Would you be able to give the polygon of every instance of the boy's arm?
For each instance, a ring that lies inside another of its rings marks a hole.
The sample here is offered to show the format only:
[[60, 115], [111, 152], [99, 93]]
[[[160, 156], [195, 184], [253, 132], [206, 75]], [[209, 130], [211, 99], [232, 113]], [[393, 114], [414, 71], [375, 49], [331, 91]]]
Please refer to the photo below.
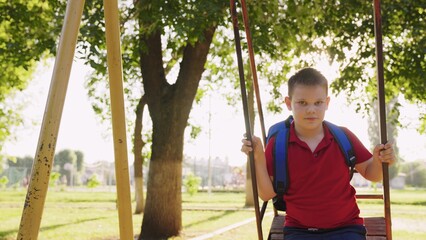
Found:
[[263, 148], [260, 138], [254, 136], [252, 137], [253, 147], [249, 140], [242, 139], [243, 145], [241, 151], [247, 154], [254, 149], [254, 157], [257, 185], [259, 198], [260, 197], [263, 201], [267, 201], [273, 198], [276, 194], [273, 188], [271, 180], [267, 170], [265, 154]]
[[390, 166], [395, 162], [396, 158], [394, 152], [392, 143], [387, 143], [385, 144], [380, 144], [375, 147], [373, 151], [373, 157], [368, 160], [355, 166], [356, 170], [366, 179], [374, 182], [378, 182], [382, 180], [383, 176], [382, 167], [382, 163], [389, 163]]

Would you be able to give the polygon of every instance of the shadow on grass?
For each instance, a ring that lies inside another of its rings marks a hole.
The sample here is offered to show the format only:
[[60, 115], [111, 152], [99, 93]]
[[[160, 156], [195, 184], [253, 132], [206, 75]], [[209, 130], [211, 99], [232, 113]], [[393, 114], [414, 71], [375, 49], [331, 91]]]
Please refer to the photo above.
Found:
[[419, 201], [417, 202], [413, 202], [412, 205], [416, 205], [419, 206], [417, 205], [426, 206], [426, 201]]
[[217, 220], [223, 217], [231, 214], [235, 212], [234, 210], [225, 210], [221, 215], [213, 216], [201, 221], [196, 222], [186, 225], [183, 226], [183, 228], [189, 228], [200, 224], [203, 223], [212, 221]]
[[[97, 217], [99, 218], [95, 218], [80, 220], [70, 223], [66, 223], [53, 225], [42, 227], [41, 226], [40, 231], [45, 231], [54, 229], [59, 228], [64, 226], [68, 226], [73, 224], [77, 224], [87, 222], [99, 220], [107, 218], [108, 217]], [[17, 229], [12, 229], [14, 230], [2, 231], [0, 233], [0, 239], [3, 239], [7, 237], [11, 237], [12, 235], [16, 236], [17, 235], [19, 230]]]
[[391, 201], [391, 205], [406, 205], [421, 206], [426, 206], [426, 201], [419, 201], [407, 202]]

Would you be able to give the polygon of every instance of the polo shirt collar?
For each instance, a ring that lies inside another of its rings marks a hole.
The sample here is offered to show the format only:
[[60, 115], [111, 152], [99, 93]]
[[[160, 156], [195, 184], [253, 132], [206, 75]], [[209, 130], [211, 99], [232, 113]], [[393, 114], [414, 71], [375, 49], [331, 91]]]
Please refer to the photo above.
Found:
[[[319, 150], [327, 146], [332, 142], [334, 138], [327, 126], [323, 121], [324, 135], [324, 137], [319, 144], [317, 148], [317, 150]], [[304, 145], [306, 145], [296, 134], [294, 123], [294, 121], [293, 121], [290, 126], [290, 130], [289, 143], [292, 142], [297, 143], [303, 146]]]

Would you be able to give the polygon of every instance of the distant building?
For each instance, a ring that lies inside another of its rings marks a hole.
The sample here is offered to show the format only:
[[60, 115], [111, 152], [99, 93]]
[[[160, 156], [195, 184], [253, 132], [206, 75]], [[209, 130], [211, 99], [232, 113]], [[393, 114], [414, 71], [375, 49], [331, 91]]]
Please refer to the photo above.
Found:
[[402, 173], [399, 173], [396, 177], [390, 180], [390, 187], [394, 189], [404, 189], [405, 185], [406, 174]]
[[83, 184], [86, 184], [88, 180], [93, 175], [97, 175], [99, 180], [103, 186], [108, 185], [108, 186], [117, 184], [116, 183], [115, 174], [115, 167], [114, 162], [99, 161], [99, 162], [94, 163], [89, 165], [89, 164], [85, 165], [85, 171], [81, 179]]
[[371, 186], [371, 182], [367, 180], [359, 174], [358, 173], [354, 173], [352, 180], [351, 179], [351, 184], [355, 187], [369, 187]]

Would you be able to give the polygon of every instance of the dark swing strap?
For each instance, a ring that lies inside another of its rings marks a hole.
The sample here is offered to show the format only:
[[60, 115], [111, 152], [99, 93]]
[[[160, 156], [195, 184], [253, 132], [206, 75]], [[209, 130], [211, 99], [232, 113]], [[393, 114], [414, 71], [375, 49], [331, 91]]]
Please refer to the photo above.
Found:
[[[230, 0], [230, 7], [233, 26], [235, 38], [236, 50], [237, 58], [239, 73], [241, 93], [244, 113], [245, 124], [246, 132], [246, 136], [249, 141], [253, 140], [252, 139], [252, 135], [250, 127], [250, 122], [248, 110], [248, 104], [246, 86], [244, 75], [243, 63], [242, 59], [240, 38], [239, 34], [238, 19], [236, 8], [236, 0]], [[259, 240], [263, 240], [263, 236], [260, 215], [258, 195], [257, 187], [257, 183], [255, 171], [254, 156], [253, 152], [250, 152], [249, 156], [251, 172], [252, 182], [252, 186], [254, 202], [255, 211], [257, 227], [258, 237]]]
[[[243, 20], [246, 36], [247, 43], [250, 62], [250, 67], [253, 79], [253, 84], [255, 92], [257, 106], [258, 114], [261, 130], [262, 135], [263, 143], [266, 144], [266, 132], [265, 128], [264, 119], [260, 94], [258, 81], [255, 61], [250, 28], [249, 24], [248, 9], [247, 11], [246, 0], [241, 0], [241, 5]], [[264, 201], [260, 213], [260, 221], [262, 221], [265, 213], [268, 202]]]
[[[378, 93], [379, 111], [379, 126], [381, 142], [383, 144], [387, 143], [386, 117], [385, 100], [384, 76], [383, 57], [382, 33], [381, 28], [381, 13], [380, 0], [373, 0], [374, 12], [374, 26], [375, 32], [376, 54], [376, 64]], [[389, 172], [388, 163], [382, 163], [383, 175], [384, 206], [385, 217], [386, 225], [386, 234], [388, 240], [392, 240], [391, 219], [390, 200], [389, 177]]]

